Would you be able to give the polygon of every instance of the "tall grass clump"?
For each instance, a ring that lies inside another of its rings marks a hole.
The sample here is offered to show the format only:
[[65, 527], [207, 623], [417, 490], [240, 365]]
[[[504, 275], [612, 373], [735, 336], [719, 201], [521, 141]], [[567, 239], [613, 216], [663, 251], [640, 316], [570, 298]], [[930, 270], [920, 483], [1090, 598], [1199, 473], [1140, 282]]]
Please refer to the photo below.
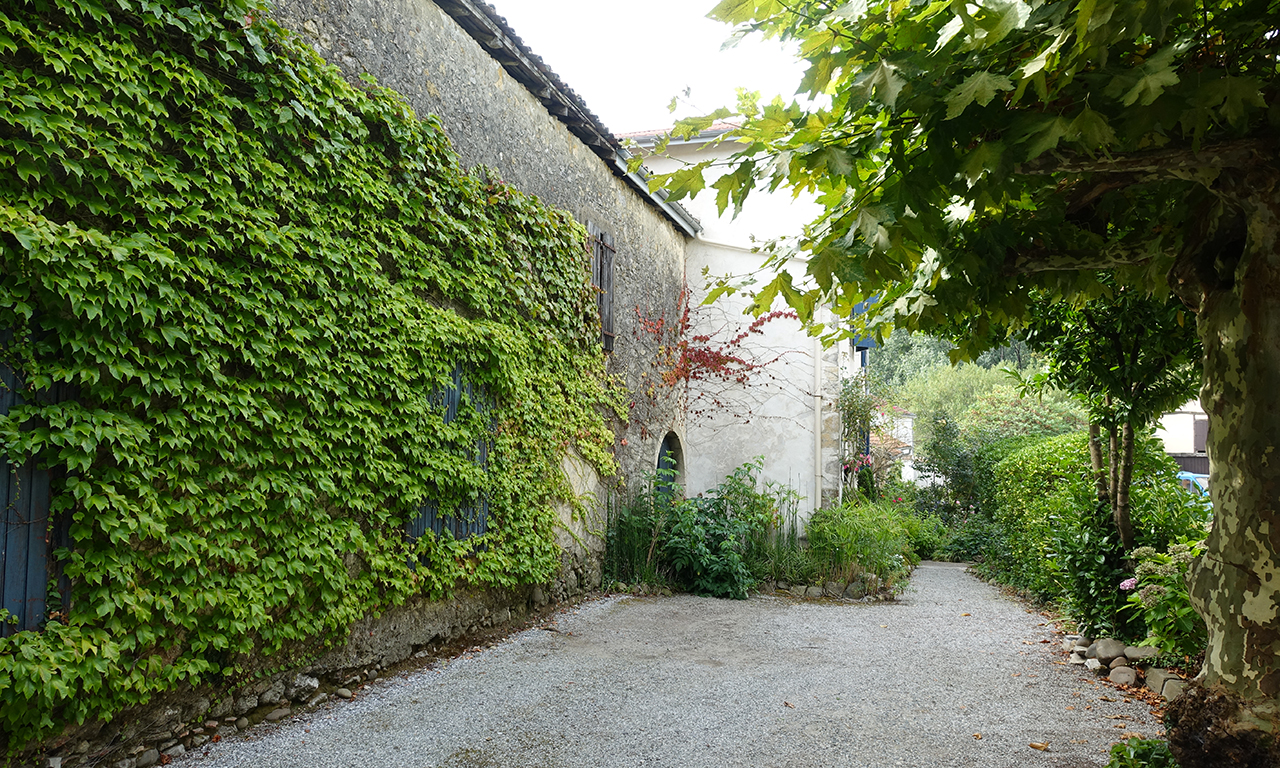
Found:
[[799, 520], [799, 503], [804, 499], [792, 487], [770, 482], [766, 487], [766, 492], [774, 502], [774, 512], [769, 525], [757, 531], [748, 543], [747, 557], [748, 565], [757, 581], [786, 582], [796, 584], [811, 584], [818, 575], [818, 565], [805, 544], [803, 527]]
[[882, 585], [889, 587], [906, 575], [919, 558], [911, 547], [910, 515], [889, 502], [852, 502], [838, 507], [817, 511], [809, 522], [808, 531], [810, 550], [827, 580], [849, 583], [862, 574], [874, 575]]

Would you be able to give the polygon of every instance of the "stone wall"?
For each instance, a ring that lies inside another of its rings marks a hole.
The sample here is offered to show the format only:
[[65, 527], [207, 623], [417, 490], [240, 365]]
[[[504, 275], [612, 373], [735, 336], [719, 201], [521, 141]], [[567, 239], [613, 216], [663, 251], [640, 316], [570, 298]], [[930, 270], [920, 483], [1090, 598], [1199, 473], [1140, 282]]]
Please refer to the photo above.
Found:
[[[485, 165], [514, 186], [610, 234], [615, 247], [615, 347], [609, 359], [609, 370], [637, 394], [652, 380], [659, 341], [641, 329], [639, 317], [675, 316], [684, 278], [685, 235], [656, 206], [575, 135], [441, 8], [427, 0], [280, 0], [271, 13], [277, 23], [302, 35], [320, 54], [354, 80], [366, 72], [404, 96], [419, 116], [438, 115], [466, 167]], [[260, 718], [283, 702], [302, 707], [354, 680], [470, 633], [522, 620], [537, 608], [599, 587], [602, 578], [603, 510], [607, 497], [653, 469], [662, 439], [671, 430], [683, 437], [683, 402], [678, 391], [660, 388], [625, 422], [615, 423], [621, 477], [603, 479], [577, 457], [567, 456], [563, 465], [577, 502], [560, 507], [557, 540], [562, 550], [561, 571], [554, 583], [515, 589], [465, 592], [443, 601], [416, 600], [356, 623], [344, 644], [322, 653], [304, 649], [260, 662], [278, 669], [272, 674], [172, 691], [116, 717], [111, 723], [93, 722], [69, 728], [18, 760], [61, 757], [61, 765], [109, 765], [136, 768], [199, 745], [240, 717]]]
[[[610, 373], [621, 377], [631, 393], [647, 392], [658, 351], [656, 340], [639, 325], [638, 318], [674, 318], [685, 273], [685, 236], [646, 198], [606, 163], [447, 13], [430, 0], [277, 0], [271, 15], [283, 26], [302, 35], [324, 58], [353, 78], [368, 72], [381, 84], [402, 93], [419, 116], [438, 115], [465, 167], [481, 165], [495, 169], [503, 180], [611, 234], [616, 250], [614, 283], [615, 297], [616, 344], [610, 360]], [[669, 431], [684, 437], [682, 400], [678, 390], [658, 388], [655, 398], [643, 398], [628, 426], [618, 425], [617, 453], [624, 481], [632, 485], [654, 469], [661, 441]]]

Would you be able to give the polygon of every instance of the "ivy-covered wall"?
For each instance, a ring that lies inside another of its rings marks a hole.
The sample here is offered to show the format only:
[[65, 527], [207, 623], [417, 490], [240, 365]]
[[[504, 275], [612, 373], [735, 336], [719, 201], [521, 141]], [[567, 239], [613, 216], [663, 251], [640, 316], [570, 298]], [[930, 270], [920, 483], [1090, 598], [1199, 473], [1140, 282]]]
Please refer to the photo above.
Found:
[[[273, 0], [271, 17], [299, 34], [352, 79], [366, 72], [403, 95], [419, 114], [438, 115], [464, 165], [492, 166], [511, 185], [608, 232], [615, 246], [614, 305], [617, 339], [606, 366], [631, 395], [628, 419], [616, 421], [615, 452], [624, 478], [633, 485], [655, 470], [660, 443], [669, 431], [685, 441], [684, 387], [662, 387], [662, 340], [646, 330], [642, 321], [664, 319], [669, 326], [679, 321], [688, 239], [567, 127], [576, 116], [551, 115], [540, 99], [514, 78], [500, 59], [511, 56], [510, 46], [487, 37], [484, 45], [454, 20], [469, 5], [485, 16], [481, 0]], [[623, 131], [658, 126], [608, 126]], [[599, 29], [591, 34], [621, 34], [616, 30]], [[617, 88], [626, 89], [626, 78], [620, 75]], [[643, 72], [643, 62], [636, 62], [636, 74]]]
[[[69, 722], [102, 717], [184, 683], [235, 681], [255, 658], [344, 638], [351, 623], [420, 595], [435, 598], [459, 588], [545, 583], [559, 568], [555, 506], [572, 496], [560, 464], [573, 451], [604, 475], [615, 470], [603, 413], [611, 407], [581, 226], [569, 216], [459, 163], [435, 118], [419, 119], [395, 93], [372, 84], [353, 86], [311, 50], [242, 1], [33, 0], [0, 9], [0, 327], [12, 332], [0, 359], [22, 376], [25, 403], [0, 420], [0, 440], [11, 463], [34, 461], [54, 472], [53, 514], [69, 522], [70, 545], [56, 554], [70, 589], [43, 629], [0, 639], [0, 743], [12, 750]], [[487, 532], [465, 540], [406, 532], [430, 501], [444, 517], [488, 505]], [[474, 387], [451, 417], [444, 406], [457, 365]], [[55, 386], [73, 394], [58, 403], [39, 395]]]

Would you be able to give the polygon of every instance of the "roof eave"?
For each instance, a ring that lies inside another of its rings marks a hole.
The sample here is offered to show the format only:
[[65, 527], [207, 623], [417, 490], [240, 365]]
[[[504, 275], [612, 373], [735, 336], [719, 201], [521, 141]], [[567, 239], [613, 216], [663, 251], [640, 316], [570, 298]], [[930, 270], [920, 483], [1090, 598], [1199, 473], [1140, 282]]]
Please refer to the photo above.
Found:
[[607, 164], [614, 173], [628, 182], [649, 202], [689, 237], [695, 237], [702, 228], [699, 222], [677, 203], [667, 202], [665, 192], [651, 193], [644, 177], [627, 169], [631, 156], [577, 95], [570, 89], [535, 55], [520, 40], [495, 9], [485, 3], [472, 0], [435, 0], [438, 6], [452, 18], [557, 119], [572, 133]]

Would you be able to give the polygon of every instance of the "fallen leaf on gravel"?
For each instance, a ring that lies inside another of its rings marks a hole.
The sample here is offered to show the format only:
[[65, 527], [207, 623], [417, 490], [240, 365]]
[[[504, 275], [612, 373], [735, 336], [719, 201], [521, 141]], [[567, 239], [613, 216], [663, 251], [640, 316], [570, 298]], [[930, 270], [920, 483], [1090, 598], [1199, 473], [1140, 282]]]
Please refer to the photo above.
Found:
[[882, 628], [887, 628], [887, 625], [878, 625]]
[[1067, 707], [1066, 705], [1066, 710], [1074, 710], [1075, 708], [1074, 706], [1068, 705]]
[[1105, 696], [1098, 697], [1103, 701], [1113, 702], [1117, 701], [1115, 700], [1117, 699]]
[[980, 733], [974, 733], [973, 736], [975, 739], [980, 740], [982, 737]]
[[971, 616], [971, 614], [969, 613], [962, 613], [961, 616]]
[[1048, 742], [1032, 742], [1028, 744], [1031, 748], [1036, 749], [1042, 751], [1047, 751], [1049, 747]]
[[1121, 734], [1121, 740], [1130, 739], [1144, 739], [1143, 735], [1141, 733], [1133, 732], [1125, 732]]
[[795, 709], [795, 706], [789, 702], [785, 701], [784, 700], [784, 705], [789, 708]]

